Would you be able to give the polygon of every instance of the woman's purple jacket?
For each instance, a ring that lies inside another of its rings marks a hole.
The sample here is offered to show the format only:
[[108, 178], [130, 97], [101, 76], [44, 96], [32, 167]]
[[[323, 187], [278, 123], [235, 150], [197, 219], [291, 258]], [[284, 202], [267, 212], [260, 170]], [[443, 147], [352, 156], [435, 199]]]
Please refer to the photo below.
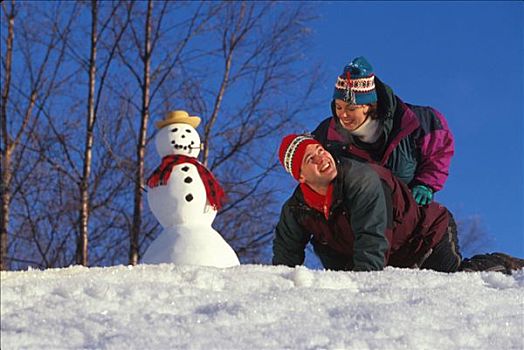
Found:
[[368, 151], [358, 146], [352, 135], [342, 127], [333, 110], [333, 116], [324, 120], [313, 132], [317, 140], [336, 157], [346, 157], [379, 164], [391, 170], [394, 175], [411, 187], [420, 184], [426, 185], [434, 191], [441, 190], [448, 176], [451, 159], [454, 153], [454, 143], [453, 136], [443, 115], [434, 108], [407, 104], [397, 97], [389, 87], [376, 78], [375, 80], [378, 99], [378, 111], [383, 121], [386, 143], [381, 159], [373, 159]]

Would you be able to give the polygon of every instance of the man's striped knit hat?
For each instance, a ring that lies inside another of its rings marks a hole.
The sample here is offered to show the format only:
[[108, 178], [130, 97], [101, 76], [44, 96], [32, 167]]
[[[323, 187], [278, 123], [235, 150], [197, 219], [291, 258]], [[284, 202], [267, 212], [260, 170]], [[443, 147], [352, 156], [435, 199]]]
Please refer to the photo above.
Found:
[[333, 95], [333, 99], [339, 99], [349, 104], [353, 104], [360, 105], [376, 103], [377, 101], [377, 97], [375, 89], [375, 79], [372, 65], [363, 57], [356, 57], [350, 64], [345, 66], [342, 74], [337, 79]]
[[291, 134], [284, 137], [282, 140], [279, 151], [279, 158], [286, 171], [292, 175], [297, 180], [299, 179], [301, 166], [305, 152], [307, 146], [311, 144], [321, 144], [310, 135], [304, 134]]

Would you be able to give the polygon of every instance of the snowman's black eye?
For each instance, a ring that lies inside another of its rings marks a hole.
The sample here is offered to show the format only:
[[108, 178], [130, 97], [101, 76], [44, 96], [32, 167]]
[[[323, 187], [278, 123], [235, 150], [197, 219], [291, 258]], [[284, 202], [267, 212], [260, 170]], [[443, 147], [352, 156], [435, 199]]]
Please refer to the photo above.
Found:
[[172, 132], [177, 132], [178, 130], [178, 128], [175, 128], [170, 131]]
[[187, 133], [191, 133], [191, 130], [187, 129], [186, 130]]

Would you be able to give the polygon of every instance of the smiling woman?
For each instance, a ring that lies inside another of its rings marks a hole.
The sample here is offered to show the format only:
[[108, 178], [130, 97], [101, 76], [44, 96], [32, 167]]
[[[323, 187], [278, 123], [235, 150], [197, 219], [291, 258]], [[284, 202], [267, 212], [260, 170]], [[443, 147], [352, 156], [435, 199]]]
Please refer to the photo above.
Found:
[[333, 116], [321, 122], [314, 132], [317, 139], [333, 154], [338, 157], [346, 157], [379, 164], [388, 168], [401, 180], [409, 186], [416, 201], [421, 205], [427, 205], [432, 201], [434, 192], [442, 189], [449, 173], [450, 160], [454, 152], [454, 143], [452, 135], [442, 114], [430, 107], [415, 106], [405, 103], [393, 93], [392, 89], [376, 78], [371, 64], [363, 57], [358, 57], [344, 67], [343, 72], [337, 79], [331, 104]]
[[369, 105], [352, 105], [343, 101], [344, 100], [335, 99], [335, 107], [336, 113], [345, 129], [352, 131], [355, 131], [361, 127], [368, 119], [367, 112], [369, 108]]

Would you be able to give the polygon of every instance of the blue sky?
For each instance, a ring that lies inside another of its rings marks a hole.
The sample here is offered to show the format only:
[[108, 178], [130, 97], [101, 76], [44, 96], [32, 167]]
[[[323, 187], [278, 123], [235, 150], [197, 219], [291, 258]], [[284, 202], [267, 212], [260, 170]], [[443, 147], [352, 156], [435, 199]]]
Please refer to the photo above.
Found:
[[311, 129], [330, 113], [329, 105], [336, 77], [352, 58], [363, 55], [371, 62], [378, 77], [393, 88], [396, 94], [408, 103], [433, 106], [445, 115], [455, 138], [456, 153], [452, 161], [450, 176], [444, 188], [435, 198], [448, 207], [458, 219], [478, 217], [490, 240], [487, 251], [502, 251], [524, 258], [524, 147], [523, 134], [524, 104], [523, 75], [524, 55], [523, 44], [524, 2], [387, 2], [317, 2], [319, 19], [314, 23], [312, 43], [306, 60], [322, 62], [325, 67], [318, 83], [321, 87], [317, 98], [327, 101], [323, 107], [308, 111], [304, 124]]

